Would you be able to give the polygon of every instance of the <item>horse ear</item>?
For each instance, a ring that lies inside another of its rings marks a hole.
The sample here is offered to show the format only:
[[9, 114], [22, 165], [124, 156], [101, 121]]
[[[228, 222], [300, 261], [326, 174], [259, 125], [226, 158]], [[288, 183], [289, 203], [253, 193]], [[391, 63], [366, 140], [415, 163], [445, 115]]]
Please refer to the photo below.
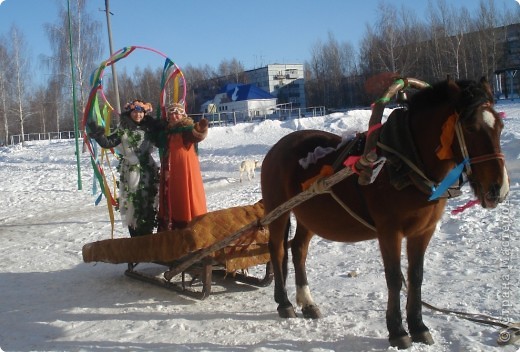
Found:
[[452, 102], [457, 102], [461, 91], [459, 86], [458, 85], [455, 80], [452, 79], [450, 75], [447, 75], [447, 87], [448, 93]]
[[479, 82], [484, 89], [486, 94], [491, 102], [494, 102], [492, 89], [486, 77], [486, 76], [482, 76]]

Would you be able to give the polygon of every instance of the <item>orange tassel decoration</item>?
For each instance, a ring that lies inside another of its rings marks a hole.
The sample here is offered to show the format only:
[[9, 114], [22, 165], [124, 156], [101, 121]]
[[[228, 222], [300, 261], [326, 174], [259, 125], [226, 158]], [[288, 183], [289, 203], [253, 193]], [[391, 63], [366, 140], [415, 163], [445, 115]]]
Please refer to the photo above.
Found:
[[323, 177], [329, 176], [335, 173], [331, 165], [323, 165], [321, 169], [319, 174], [307, 180], [303, 183], [302, 184], [302, 188], [303, 190], [307, 190], [311, 185], [319, 179]]
[[459, 114], [455, 113], [448, 117], [448, 118], [442, 127], [442, 132], [440, 138], [440, 145], [436, 153], [437, 157], [441, 160], [451, 159], [453, 157], [453, 153], [451, 149], [452, 144], [455, 133], [455, 125], [458, 119], [458, 115]]

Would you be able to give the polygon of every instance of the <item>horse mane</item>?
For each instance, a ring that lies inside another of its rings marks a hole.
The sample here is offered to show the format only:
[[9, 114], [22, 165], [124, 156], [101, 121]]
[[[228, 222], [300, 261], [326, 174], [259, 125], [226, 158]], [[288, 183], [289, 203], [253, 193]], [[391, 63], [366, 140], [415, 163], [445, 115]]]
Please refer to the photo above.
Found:
[[440, 106], [444, 106], [448, 102], [460, 115], [462, 121], [472, 118], [473, 114], [462, 112], [471, 112], [479, 106], [485, 103], [493, 100], [485, 84], [471, 80], [463, 80], [453, 81], [445, 80], [436, 83], [429, 87], [421, 90], [411, 96], [408, 106], [411, 111], [429, 111]]

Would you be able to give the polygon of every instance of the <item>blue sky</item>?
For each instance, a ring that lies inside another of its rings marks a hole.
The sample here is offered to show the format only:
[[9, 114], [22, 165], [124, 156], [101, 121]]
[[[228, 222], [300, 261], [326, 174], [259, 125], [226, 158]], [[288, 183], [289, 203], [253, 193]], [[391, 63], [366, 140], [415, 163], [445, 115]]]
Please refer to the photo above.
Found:
[[[310, 59], [312, 46], [318, 41], [327, 41], [329, 31], [340, 42], [349, 42], [357, 48], [367, 24], [375, 25], [379, 0], [244, 0], [240, 1], [190, 0], [110, 0], [111, 20], [114, 51], [130, 44], [150, 47], [166, 54], [181, 67], [191, 64], [196, 67], [206, 65], [216, 68], [222, 60], [235, 58], [241, 62], [247, 70], [273, 63], [302, 63]], [[41, 78], [47, 74], [39, 67], [39, 57], [50, 54], [48, 40], [43, 30], [43, 23], [57, 23], [58, 4], [67, 5], [66, 0], [0, 0], [0, 36], [7, 35], [12, 24], [16, 24], [24, 34], [35, 75]], [[100, 10], [105, 8], [105, 0], [88, 0], [87, 5], [91, 15], [102, 24], [103, 28], [99, 33], [105, 53], [102, 59], [108, 58], [109, 52], [105, 13]], [[120, 61], [141, 66], [162, 66], [163, 60], [151, 52], [144, 51]], [[414, 12], [418, 18], [425, 18], [428, 0], [385, 0], [398, 8], [404, 6]], [[465, 6], [473, 13], [478, 9], [479, 0], [446, 0], [457, 7]], [[497, 7], [518, 11], [518, 0], [494, 0]]]

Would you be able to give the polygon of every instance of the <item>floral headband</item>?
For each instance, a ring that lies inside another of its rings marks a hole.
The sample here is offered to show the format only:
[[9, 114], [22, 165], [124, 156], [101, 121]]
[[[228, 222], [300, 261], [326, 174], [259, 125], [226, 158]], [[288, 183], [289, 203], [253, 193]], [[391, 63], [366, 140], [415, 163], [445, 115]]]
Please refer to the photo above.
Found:
[[134, 100], [134, 101], [127, 103], [124, 107], [125, 110], [130, 111], [134, 110], [138, 111], [142, 111], [146, 113], [151, 113], [153, 110], [152, 106], [150, 103], [146, 103], [138, 100]]

